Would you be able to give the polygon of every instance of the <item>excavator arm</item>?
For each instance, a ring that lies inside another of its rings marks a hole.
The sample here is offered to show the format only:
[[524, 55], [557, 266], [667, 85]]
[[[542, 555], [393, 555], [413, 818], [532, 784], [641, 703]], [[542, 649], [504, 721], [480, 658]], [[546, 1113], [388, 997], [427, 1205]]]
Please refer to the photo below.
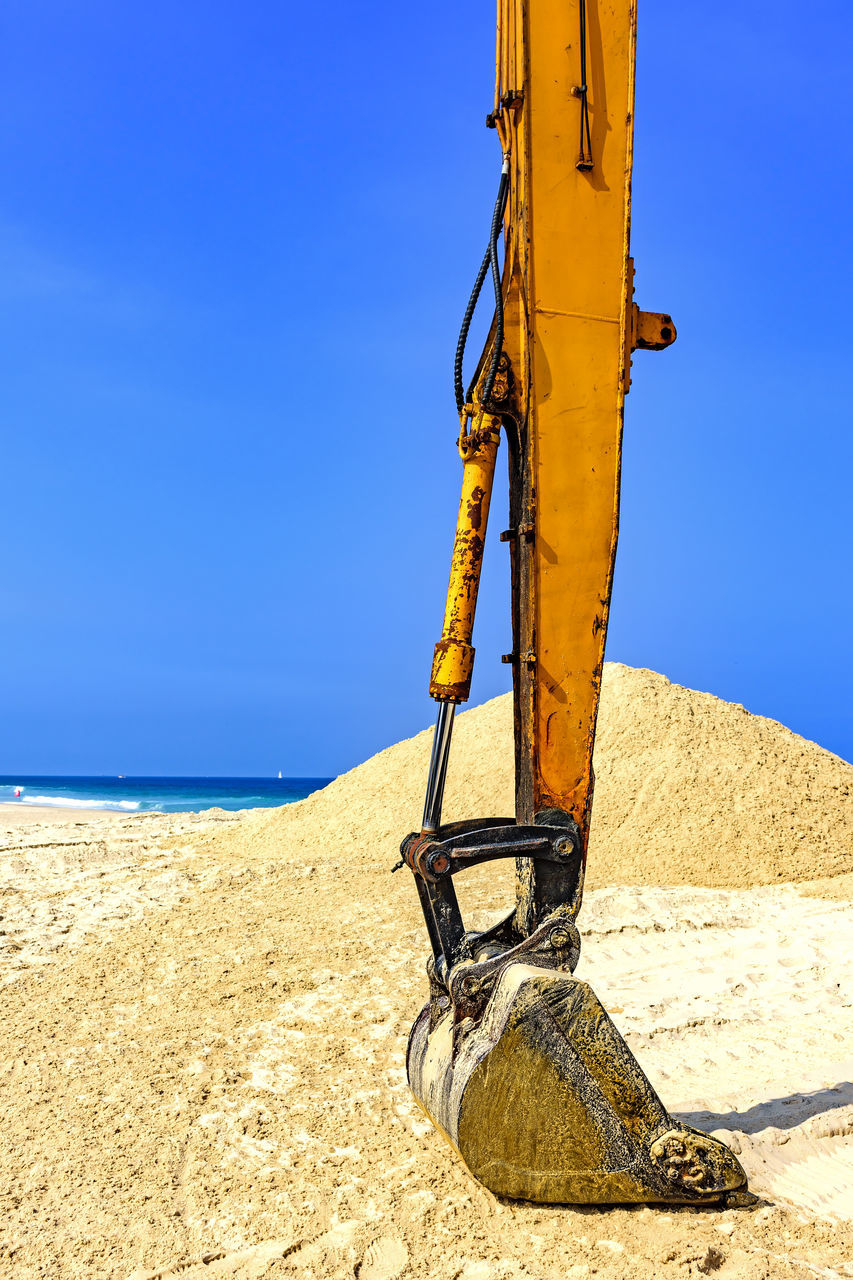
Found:
[[[552, 1202], [718, 1202], [743, 1190], [745, 1174], [725, 1145], [673, 1121], [590, 987], [573, 977], [581, 946], [575, 920], [580, 909], [594, 785], [592, 759], [617, 539], [623, 410], [635, 348], [664, 349], [676, 336], [669, 315], [640, 312], [633, 299], [630, 223], [636, 15], [634, 0], [498, 0], [495, 100], [488, 118], [500, 141], [502, 170], [489, 241], [465, 318], [455, 369], [463, 481], [443, 631], [435, 652], [429, 692], [439, 704], [422, 827], [402, 842], [403, 859], [414, 874], [432, 946], [429, 1002], [411, 1031], [408, 1076], [416, 1097], [478, 1178], [498, 1194]], [[499, 441], [506, 437], [508, 456], [512, 595], [516, 810], [514, 818], [442, 823], [442, 802], [455, 707], [468, 698], [474, 658], [473, 623]], [[465, 930], [452, 881], [470, 865], [501, 858], [516, 859], [516, 905], [503, 921], [485, 933]], [[488, 275], [495, 286], [495, 318], [472, 384], [464, 391], [460, 367], [473, 306]], [[503, 265], [499, 267], [498, 238], [504, 232]]]

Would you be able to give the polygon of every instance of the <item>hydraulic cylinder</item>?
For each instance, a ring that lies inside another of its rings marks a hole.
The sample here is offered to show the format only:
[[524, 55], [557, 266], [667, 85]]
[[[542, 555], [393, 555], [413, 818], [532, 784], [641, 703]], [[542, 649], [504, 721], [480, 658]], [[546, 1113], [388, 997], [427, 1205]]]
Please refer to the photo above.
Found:
[[430, 696], [441, 702], [462, 703], [469, 697], [475, 650], [471, 643], [497, 452], [500, 439], [500, 418], [482, 414], [475, 429], [460, 436], [459, 449], [463, 462], [463, 483], [455, 537], [442, 635], [435, 647], [429, 690]]

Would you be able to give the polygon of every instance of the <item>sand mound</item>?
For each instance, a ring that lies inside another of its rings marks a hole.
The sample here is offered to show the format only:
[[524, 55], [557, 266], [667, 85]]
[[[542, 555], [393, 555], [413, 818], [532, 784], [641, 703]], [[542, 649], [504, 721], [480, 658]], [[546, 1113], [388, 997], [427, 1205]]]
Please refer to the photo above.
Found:
[[[396, 745], [298, 806], [213, 819], [185, 815], [52, 824], [0, 840], [4, 910], [0, 946], [13, 979], [2, 989], [4, 1121], [0, 1137], [0, 1277], [93, 1280], [229, 1277], [300, 1280], [583, 1280], [671, 1280], [715, 1274], [722, 1280], [853, 1276], [853, 1028], [849, 1012], [853, 973], [845, 874], [832, 876], [833, 902], [780, 884], [723, 888], [850, 867], [849, 766], [774, 724], [645, 672], [609, 667], [602, 716], [593, 882], [579, 920], [585, 944], [578, 975], [591, 982], [669, 1107], [707, 1130], [729, 1135], [763, 1204], [744, 1210], [569, 1209], [498, 1201], [473, 1182], [410, 1097], [403, 1067], [408, 1028], [425, 996], [425, 932], [409, 874], [389, 875], [401, 833], [418, 822], [429, 734]], [[461, 716], [448, 801], [449, 815], [511, 810], [509, 706], [504, 698]], [[474, 882], [465, 907], [472, 925], [483, 924], [510, 886], [491, 874]], [[647, 855], [636, 852], [648, 824], [657, 830]]]
[[[651, 671], [606, 664], [595, 756], [596, 791], [587, 883], [591, 887], [608, 884], [686, 884], [727, 887], [816, 879], [853, 871], [853, 766], [784, 727], [708, 694], [686, 689]], [[365, 859], [394, 859], [401, 835], [419, 825], [431, 740], [431, 729], [381, 752], [306, 801], [261, 818], [256, 837], [259, 847], [301, 838], [351, 843]], [[508, 695], [462, 713], [457, 719], [443, 815], [447, 820], [514, 813], [511, 700]]]

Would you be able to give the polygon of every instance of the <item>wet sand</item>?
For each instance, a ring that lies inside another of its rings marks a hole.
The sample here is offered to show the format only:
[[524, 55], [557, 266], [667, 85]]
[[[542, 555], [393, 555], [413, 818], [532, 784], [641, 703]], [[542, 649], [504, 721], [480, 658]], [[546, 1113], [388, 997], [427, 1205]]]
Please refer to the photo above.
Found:
[[16, 803], [12, 802], [0, 802], [0, 830], [36, 824], [60, 823], [65, 825], [77, 822], [83, 823], [102, 818], [109, 820], [119, 819], [126, 815], [113, 811], [80, 808], [66, 809], [59, 806], [46, 806]]

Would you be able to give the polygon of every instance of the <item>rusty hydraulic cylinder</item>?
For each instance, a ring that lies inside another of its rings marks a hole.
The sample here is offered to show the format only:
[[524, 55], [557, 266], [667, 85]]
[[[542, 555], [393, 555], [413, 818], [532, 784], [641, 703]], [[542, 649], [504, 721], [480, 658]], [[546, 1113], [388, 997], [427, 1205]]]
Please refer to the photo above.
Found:
[[475, 650], [471, 643], [497, 452], [500, 439], [500, 419], [490, 415], [479, 415], [475, 429], [460, 436], [459, 449], [463, 462], [463, 481], [442, 635], [435, 648], [429, 690], [430, 696], [441, 702], [461, 703], [469, 697]]

